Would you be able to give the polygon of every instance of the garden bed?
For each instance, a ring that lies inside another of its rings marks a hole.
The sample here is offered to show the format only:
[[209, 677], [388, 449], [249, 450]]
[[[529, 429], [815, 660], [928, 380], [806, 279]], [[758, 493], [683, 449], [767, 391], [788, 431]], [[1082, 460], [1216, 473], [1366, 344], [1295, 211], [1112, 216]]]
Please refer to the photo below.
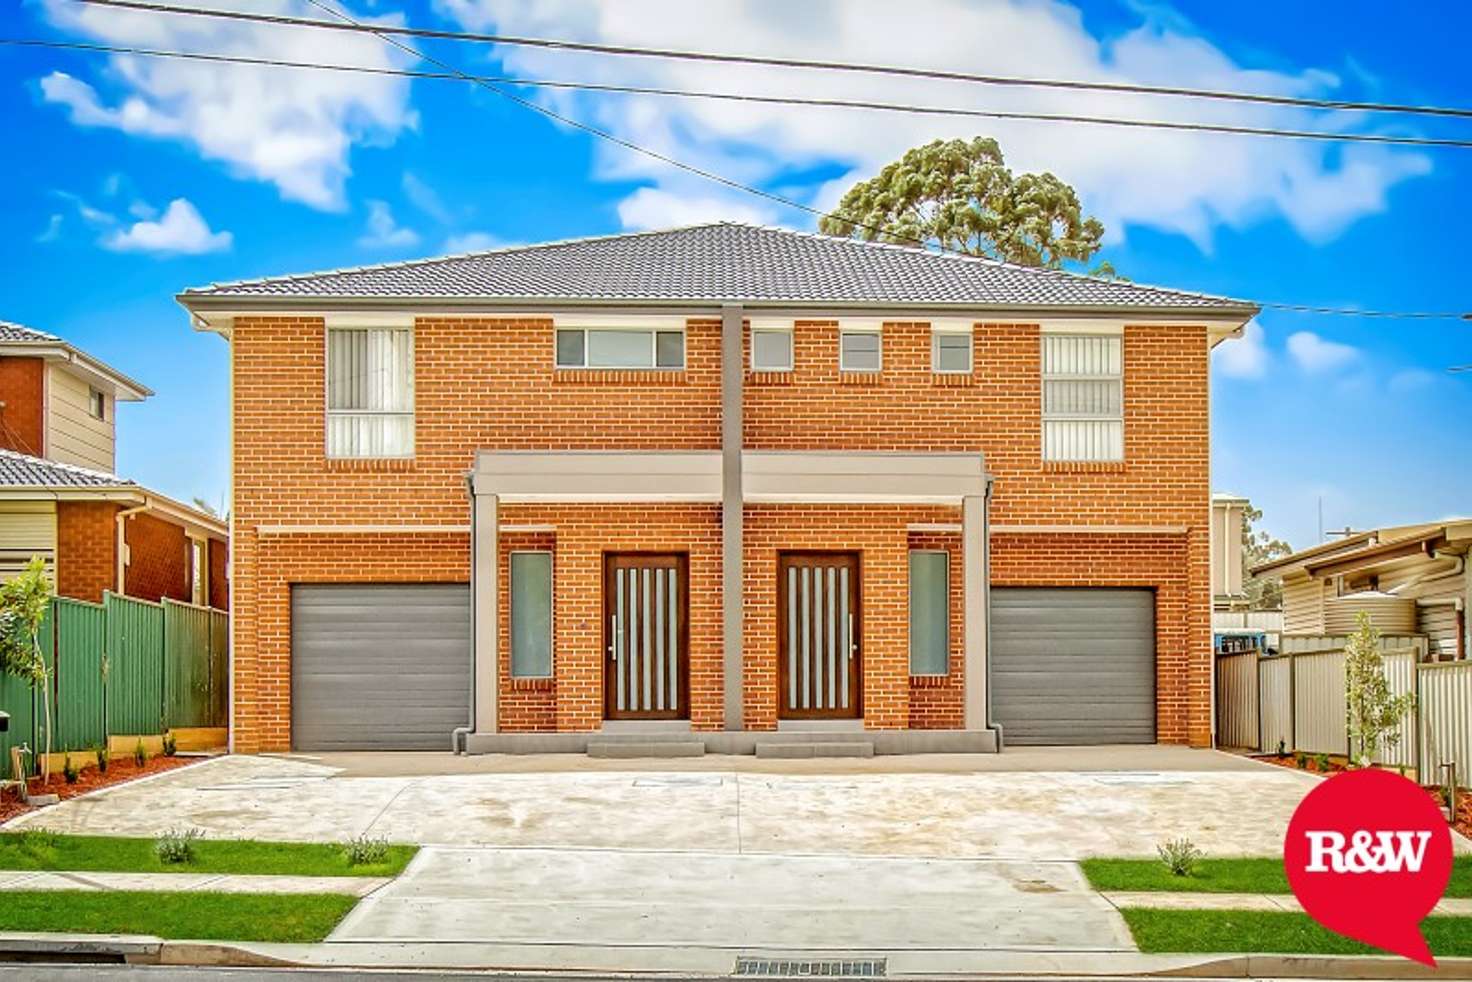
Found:
[[[205, 758], [172, 756], [156, 756], [148, 758], [140, 767], [131, 756], [111, 758], [107, 771], [102, 773], [96, 765], [94, 756], [90, 753], [85, 756], [91, 765], [82, 768], [75, 784], [67, 783], [59, 768], [54, 769], [47, 783], [38, 777], [30, 779], [29, 785], [30, 795], [55, 794], [63, 801], [93, 791], [196, 763]], [[37, 806], [20, 801], [13, 788], [0, 792], [0, 825], [24, 813], [35, 810]], [[74, 762], [82, 759], [79, 754], [73, 757]]]

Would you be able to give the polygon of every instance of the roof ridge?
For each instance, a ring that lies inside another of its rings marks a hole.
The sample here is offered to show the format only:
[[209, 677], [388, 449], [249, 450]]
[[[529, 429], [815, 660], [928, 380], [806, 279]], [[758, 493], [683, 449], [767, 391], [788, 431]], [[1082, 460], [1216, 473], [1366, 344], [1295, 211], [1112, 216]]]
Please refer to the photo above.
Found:
[[33, 335], [39, 340], [62, 342], [63, 340], [60, 336], [25, 325], [18, 322], [6, 320], [0, 320], [0, 328], [12, 328]]
[[35, 456], [0, 447], [0, 457], [19, 461], [24, 463], [40, 465], [88, 477], [105, 479], [124, 484], [137, 484], [130, 479], [125, 479], [114, 473], [97, 470], [73, 464]]
[[707, 221], [666, 228], [603, 234], [568, 238], [543, 242], [508, 245], [489, 249], [354, 266], [338, 267], [307, 272], [209, 283], [205, 286], [189, 288], [184, 291], [185, 295], [234, 286], [290, 282], [332, 275], [412, 268], [452, 260], [475, 258], [513, 252], [526, 252], [615, 239], [627, 239], [681, 232], [724, 225], [745, 224], [725, 221]]

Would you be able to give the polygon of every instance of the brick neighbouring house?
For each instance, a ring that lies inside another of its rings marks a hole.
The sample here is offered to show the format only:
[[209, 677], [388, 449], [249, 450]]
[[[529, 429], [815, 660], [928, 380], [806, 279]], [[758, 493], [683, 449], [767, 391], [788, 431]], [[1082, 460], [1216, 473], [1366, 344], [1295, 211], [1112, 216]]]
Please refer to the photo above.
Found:
[[1208, 352], [1256, 313], [1246, 302], [775, 229], [724, 223], [196, 288], [178, 297], [200, 329], [220, 332], [232, 345], [234, 534], [234, 749], [449, 748], [455, 726], [469, 752], [693, 750], [793, 753], [994, 749], [1008, 743], [1211, 742]]
[[53, 335], [9, 322], [0, 322], [0, 580], [14, 574], [38, 554], [46, 561], [59, 595], [99, 603], [105, 590], [153, 602], [164, 598], [227, 609], [227, 526], [218, 519], [115, 475], [115, 414], [117, 401], [141, 401], [152, 391]]

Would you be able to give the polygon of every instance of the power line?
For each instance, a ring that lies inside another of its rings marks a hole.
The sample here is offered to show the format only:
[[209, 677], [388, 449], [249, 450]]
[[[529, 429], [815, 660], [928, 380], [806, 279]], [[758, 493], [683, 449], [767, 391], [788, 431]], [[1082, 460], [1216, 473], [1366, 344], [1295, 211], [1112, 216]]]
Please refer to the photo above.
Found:
[[371, 32], [381, 37], [398, 36], [497, 44], [619, 56], [885, 75], [1023, 88], [1041, 88], [1190, 98], [1335, 111], [1379, 112], [1472, 119], [1472, 107], [1334, 100], [1172, 86], [990, 75], [937, 69], [658, 48], [450, 30], [363, 24], [353, 20], [339, 23], [289, 16], [183, 6], [140, 0], [78, 0], [84, 3], [130, 9], [305, 27]]
[[307, 69], [438, 80], [461, 81], [675, 98], [823, 108], [853, 109], [911, 114], [1094, 125], [1353, 143], [1367, 143], [1453, 149], [1472, 149], [1472, 139], [1450, 139], [1316, 131], [1068, 114], [1036, 113], [933, 106], [876, 101], [797, 97], [596, 83], [508, 76], [491, 76], [337, 64], [49, 40], [0, 38], [0, 44], [81, 50], [152, 57], [295, 69]]

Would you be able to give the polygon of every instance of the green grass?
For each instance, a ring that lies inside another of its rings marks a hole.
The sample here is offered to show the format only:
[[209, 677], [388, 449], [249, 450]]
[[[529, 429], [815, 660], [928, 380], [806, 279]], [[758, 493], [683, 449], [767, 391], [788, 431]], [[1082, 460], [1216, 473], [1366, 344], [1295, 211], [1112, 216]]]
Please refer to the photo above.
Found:
[[[1147, 953], [1257, 953], [1353, 955], [1386, 953], [1326, 930], [1303, 913], [1280, 911], [1169, 910], [1126, 907], [1121, 911], [1140, 950]], [[1441, 957], [1472, 956], [1472, 918], [1429, 917], [1420, 924], [1432, 952]]]
[[298, 942], [321, 942], [358, 901], [355, 897], [339, 894], [234, 894], [199, 892], [93, 891], [7, 891], [0, 907], [0, 931], [102, 934], [144, 934], [169, 939]]
[[418, 850], [415, 846], [391, 845], [384, 862], [368, 865], [351, 866], [338, 844], [265, 842], [250, 840], [197, 840], [193, 843], [194, 861], [183, 864], [164, 864], [156, 857], [153, 839], [113, 837], [56, 835], [39, 832], [0, 834], [0, 870], [41, 871], [260, 874], [314, 876], [394, 876], [401, 872]]
[[[1282, 860], [1277, 858], [1246, 858], [1242, 859], [1203, 859], [1191, 876], [1175, 876], [1157, 859], [1087, 859], [1081, 865], [1090, 883], [1096, 890], [1114, 892], [1176, 892], [1286, 894], [1291, 892], [1283, 868]], [[1454, 859], [1453, 871], [1446, 893], [1447, 897], [1472, 897], [1472, 856], [1459, 856]]]

